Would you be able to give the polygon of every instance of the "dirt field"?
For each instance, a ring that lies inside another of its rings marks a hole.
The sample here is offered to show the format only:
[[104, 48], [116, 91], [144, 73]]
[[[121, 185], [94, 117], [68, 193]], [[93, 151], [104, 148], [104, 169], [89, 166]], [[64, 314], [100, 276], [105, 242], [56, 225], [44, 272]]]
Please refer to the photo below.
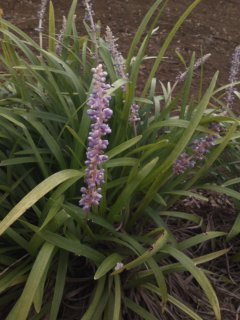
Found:
[[[161, 66], [158, 76], [160, 80], [164, 82], [174, 80], [177, 74], [184, 69], [179, 63], [174, 50], [178, 49], [187, 60], [194, 50], [198, 57], [203, 53], [211, 53], [212, 55], [206, 64], [206, 75], [205, 80], [207, 84], [215, 71], [220, 70], [219, 84], [227, 83], [232, 52], [236, 46], [240, 44], [239, 20], [240, 20], [240, 0], [202, 0], [201, 4], [195, 10], [180, 30], [171, 46], [171, 50], [168, 51], [165, 61]], [[96, 19], [100, 19], [104, 28], [108, 24], [119, 39], [119, 45], [124, 54], [127, 52], [129, 45], [140, 22], [147, 10], [155, 0], [93, 0]], [[4, 11], [4, 17], [18, 25], [22, 29], [32, 35], [36, 34], [34, 30], [37, 25], [37, 12], [39, 9], [40, 0], [0, 0], [0, 6]], [[169, 0], [165, 13], [162, 17], [159, 26], [159, 31], [151, 44], [150, 53], [153, 54], [157, 52], [161, 46], [164, 37], [187, 6], [192, 3], [192, 0]], [[55, 6], [57, 21], [60, 27], [63, 15], [67, 13], [71, 0], [52, 0]], [[84, 15], [84, 9], [81, 0], [79, 0], [77, 14], [79, 23]], [[142, 69], [143, 75], [149, 70]]]

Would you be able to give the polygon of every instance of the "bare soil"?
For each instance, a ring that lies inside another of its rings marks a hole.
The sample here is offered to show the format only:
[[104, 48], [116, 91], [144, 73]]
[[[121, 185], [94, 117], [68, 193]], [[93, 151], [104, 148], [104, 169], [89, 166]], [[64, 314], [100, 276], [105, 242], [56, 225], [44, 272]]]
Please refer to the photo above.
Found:
[[[183, 71], [183, 67], [179, 61], [175, 53], [176, 48], [188, 60], [194, 50], [199, 58], [202, 54], [211, 53], [212, 55], [206, 64], [204, 82], [208, 83], [216, 70], [220, 70], [219, 85], [227, 83], [231, 59], [232, 54], [236, 46], [240, 44], [240, 34], [239, 30], [240, 12], [240, 0], [202, 0], [202, 1], [185, 23], [178, 33], [170, 48], [165, 58], [165, 62], [161, 66], [158, 75], [159, 80], [164, 82], [173, 81], [178, 73]], [[126, 54], [132, 39], [139, 24], [148, 9], [154, 2], [154, 0], [93, 0], [96, 19], [100, 19], [104, 30], [107, 24], [110, 26], [114, 33], [119, 39], [119, 46], [123, 53]], [[37, 26], [37, 10], [38, 12], [41, 0], [0, 0], [0, 6], [3, 9], [5, 18], [13, 22], [26, 32], [36, 37], [37, 35], [34, 30]], [[178, 18], [193, 0], [169, 0], [164, 14], [163, 14], [159, 23], [159, 31], [150, 45], [150, 54], [156, 54], [161, 46], [164, 38]], [[57, 22], [60, 28], [63, 15], [66, 15], [72, 1], [60, 0], [53, 0], [56, 12]], [[77, 18], [82, 29], [81, 21], [84, 14], [84, 9], [81, 1], [78, 2]], [[144, 76], [148, 71], [148, 67], [141, 72]]]

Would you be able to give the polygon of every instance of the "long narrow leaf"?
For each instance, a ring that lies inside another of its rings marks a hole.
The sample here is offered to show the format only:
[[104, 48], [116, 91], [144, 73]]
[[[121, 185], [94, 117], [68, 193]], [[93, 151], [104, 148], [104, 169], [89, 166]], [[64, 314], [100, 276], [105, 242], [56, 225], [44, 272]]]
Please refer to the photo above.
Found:
[[54, 174], [46, 179], [38, 185], [23, 198], [8, 214], [0, 223], [0, 235], [2, 235], [8, 228], [10, 226], [19, 218], [24, 214], [26, 210], [32, 206], [45, 195], [50, 191], [60, 184], [67, 180], [77, 177], [81, 178], [84, 174], [80, 171], [74, 170], [64, 170]]
[[9, 314], [6, 320], [16, 320], [14, 319], [22, 320], [26, 320], [28, 316], [33, 300], [35, 293], [41, 282], [43, 276], [46, 271], [46, 267], [48, 266], [49, 262], [53, 255], [55, 247], [51, 244], [45, 243], [38, 255], [36, 259], [25, 286], [22, 294], [20, 298], [15, 306]]

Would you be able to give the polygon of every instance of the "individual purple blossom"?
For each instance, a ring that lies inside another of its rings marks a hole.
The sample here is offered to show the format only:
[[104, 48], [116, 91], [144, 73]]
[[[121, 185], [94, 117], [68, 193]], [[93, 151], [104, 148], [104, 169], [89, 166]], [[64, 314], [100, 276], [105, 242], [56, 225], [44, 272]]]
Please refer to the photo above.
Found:
[[234, 87], [233, 83], [237, 81], [238, 80], [238, 76], [240, 69], [240, 46], [237, 46], [233, 54], [232, 59], [230, 73], [229, 77], [229, 81], [231, 85], [228, 89], [227, 92], [227, 97], [226, 99], [228, 107], [231, 108], [233, 104], [235, 96], [234, 95]]
[[106, 30], [106, 34], [105, 39], [109, 48], [114, 65], [117, 75], [123, 79], [126, 80], [128, 79], [128, 75], [126, 73], [125, 68], [125, 64], [124, 59], [122, 55], [119, 51], [118, 48], [117, 39], [114, 37], [112, 32], [111, 30], [107, 25]]
[[90, 127], [91, 128], [88, 139], [88, 145], [86, 154], [87, 158], [85, 162], [86, 166], [85, 175], [85, 181], [87, 187], [81, 188], [82, 196], [81, 200], [79, 201], [79, 205], [82, 206], [85, 212], [89, 212], [92, 206], [98, 206], [102, 197], [101, 192], [102, 191], [101, 186], [104, 182], [104, 169], [100, 167], [109, 158], [104, 154], [104, 150], [108, 147], [108, 140], [104, 140], [103, 137], [112, 131], [107, 123], [112, 115], [112, 111], [109, 107], [109, 102], [111, 98], [107, 93], [107, 91], [110, 87], [110, 85], [106, 84], [106, 77], [107, 73], [103, 71], [103, 67], [100, 63], [96, 68], [92, 69], [93, 73], [93, 89], [88, 102], [88, 106], [90, 107], [87, 112], [92, 123]]

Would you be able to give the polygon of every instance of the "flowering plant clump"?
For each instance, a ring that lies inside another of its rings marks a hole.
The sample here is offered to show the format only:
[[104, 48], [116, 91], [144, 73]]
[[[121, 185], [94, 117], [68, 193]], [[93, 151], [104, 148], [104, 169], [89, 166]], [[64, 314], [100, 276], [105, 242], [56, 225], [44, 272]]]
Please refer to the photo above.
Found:
[[91, 130], [88, 138], [87, 159], [85, 163], [87, 167], [85, 171], [85, 181], [87, 185], [87, 188], [84, 187], [80, 189], [83, 194], [82, 198], [79, 203], [83, 207], [84, 211], [90, 212], [89, 211], [93, 205], [98, 205], [101, 198], [101, 186], [104, 182], [104, 169], [99, 167], [109, 158], [102, 152], [107, 148], [108, 142], [107, 140], [103, 140], [102, 137], [112, 132], [109, 126], [106, 122], [112, 117], [112, 111], [109, 107], [109, 101], [111, 97], [107, 95], [107, 91], [111, 86], [105, 83], [107, 73], [103, 71], [103, 67], [100, 63], [96, 68], [92, 69], [93, 73], [93, 91], [88, 102], [89, 107], [88, 114], [93, 123], [91, 126]]
[[[0, 194], [0, 311], [2, 319], [33, 320], [81, 319], [85, 320], [154, 319], [184, 319], [205, 320], [206, 313], [216, 320], [221, 320], [221, 308], [216, 294], [229, 273], [222, 275], [222, 267], [214, 281], [214, 289], [211, 282], [217, 270], [212, 260], [230, 255], [227, 242], [238, 235], [239, 218], [226, 234], [204, 220], [205, 214], [198, 214], [187, 209], [176, 210], [181, 197], [207, 201], [199, 190], [227, 193], [239, 201], [240, 195], [235, 185], [239, 186], [239, 121], [233, 114], [229, 115], [222, 98], [227, 86], [216, 89], [217, 72], [205, 92], [199, 98], [191, 91], [194, 74], [210, 55], [195, 60], [194, 53], [189, 66], [173, 85], [168, 83], [166, 87], [157, 78], [157, 71], [175, 34], [200, 0], [193, 1], [176, 23], [156, 54], [148, 59], [148, 46], [157, 29], [158, 20], [165, 7], [164, 1], [156, 0], [147, 13], [135, 35], [127, 55], [123, 58], [110, 27], [102, 37], [99, 23], [95, 25], [93, 7], [90, 0], [84, 1], [87, 16], [84, 21], [86, 31], [82, 36], [77, 33], [76, 18], [77, 0], [73, 1], [59, 36], [57, 38], [53, 5], [49, 0], [48, 42], [43, 40], [44, 35], [40, 24], [38, 43], [6, 20], [0, 19], [0, 38], [2, 69], [0, 88]], [[140, 79], [141, 67], [146, 59], [154, 62], [149, 73]], [[182, 285], [186, 280], [189, 287], [182, 296]], [[42, 24], [46, 7], [39, 17]], [[205, 298], [199, 300], [200, 291]], [[174, 91], [180, 89], [176, 98]], [[48, 1], [41, 1], [43, 7]]]

